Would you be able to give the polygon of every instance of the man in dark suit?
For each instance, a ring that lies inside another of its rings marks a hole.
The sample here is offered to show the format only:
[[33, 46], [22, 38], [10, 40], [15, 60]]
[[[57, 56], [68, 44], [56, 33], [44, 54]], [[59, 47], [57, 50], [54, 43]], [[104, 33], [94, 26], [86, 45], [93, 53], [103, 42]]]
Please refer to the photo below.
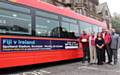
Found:
[[117, 64], [118, 60], [118, 55], [119, 43], [120, 43], [119, 40], [119, 36], [115, 31], [115, 29], [112, 29], [111, 32], [111, 42], [110, 47], [112, 51], [112, 55], [114, 58], [114, 64]]

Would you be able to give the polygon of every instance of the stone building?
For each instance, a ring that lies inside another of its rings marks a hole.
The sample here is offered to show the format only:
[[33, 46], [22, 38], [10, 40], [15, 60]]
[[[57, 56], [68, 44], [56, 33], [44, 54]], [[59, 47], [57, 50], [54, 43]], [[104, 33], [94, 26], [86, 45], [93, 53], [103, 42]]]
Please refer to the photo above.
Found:
[[112, 19], [110, 11], [106, 2], [101, 4], [97, 7], [97, 14], [100, 15], [104, 22], [105, 20], [107, 24], [109, 29], [111, 29], [112, 28], [111, 17]]
[[96, 19], [101, 20], [101, 17], [96, 13], [98, 4], [99, 4], [99, 0], [41, 0], [47, 2], [54, 5], [62, 7], [68, 7], [75, 11], [76, 12], [83, 15], [91, 17]]
[[76, 10], [76, 12], [81, 14], [87, 16], [91, 17], [95, 19], [102, 20], [101, 18], [97, 13], [97, 7], [99, 4], [99, 0], [72, 0], [73, 2], [72, 1], [73, 5], [72, 7], [75, 12]]
[[96, 19], [100, 21], [106, 21], [108, 25], [109, 30], [112, 26], [111, 23], [111, 15], [109, 9], [107, 5], [107, 3], [105, 3], [99, 4], [99, 0], [42, 0], [42, 1], [52, 4], [56, 6], [62, 7], [66, 7], [71, 9], [78, 13], [92, 18]]
[[71, 0], [40, 0], [51, 4], [52, 4], [56, 6], [65, 7], [70, 7], [71, 9]]

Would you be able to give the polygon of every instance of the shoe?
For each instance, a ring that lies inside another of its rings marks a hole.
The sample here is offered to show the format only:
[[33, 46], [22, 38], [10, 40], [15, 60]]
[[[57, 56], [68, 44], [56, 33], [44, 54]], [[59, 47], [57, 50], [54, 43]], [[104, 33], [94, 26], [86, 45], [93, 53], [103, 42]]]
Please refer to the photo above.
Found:
[[89, 63], [90, 65], [94, 65], [94, 63]]
[[112, 65], [113, 65], [112, 62], [107, 62], [107, 64]]
[[105, 64], [105, 62], [101, 62], [104, 64]]
[[114, 65], [117, 65], [117, 62], [114, 62]]
[[110, 61], [105, 64], [110, 64], [111, 62]]
[[89, 65], [89, 64], [86, 60], [83, 64], [84, 66]]
[[99, 65], [103, 65], [103, 63], [96, 63]]

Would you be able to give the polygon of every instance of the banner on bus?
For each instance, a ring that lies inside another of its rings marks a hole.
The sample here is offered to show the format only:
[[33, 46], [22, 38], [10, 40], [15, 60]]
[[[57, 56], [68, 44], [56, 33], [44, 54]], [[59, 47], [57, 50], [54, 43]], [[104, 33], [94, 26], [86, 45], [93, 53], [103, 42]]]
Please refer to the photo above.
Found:
[[2, 51], [24, 51], [39, 50], [56, 50], [61, 49], [59, 50], [64, 49], [62, 50], [69, 49], [78, 49], [79, 45], [78, 41], [63, 40], [50, 40], [36, 39], [25, 39], [11, 38], [2, 38], [1, 41], [1, 47]]

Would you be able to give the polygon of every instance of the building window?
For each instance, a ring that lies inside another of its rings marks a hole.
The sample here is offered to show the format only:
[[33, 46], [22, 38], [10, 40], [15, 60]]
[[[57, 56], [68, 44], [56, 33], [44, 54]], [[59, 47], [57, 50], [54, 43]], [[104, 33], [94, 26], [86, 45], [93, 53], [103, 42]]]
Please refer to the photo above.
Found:
[[106, 9], [105, 14], [107, 17], [108, 15], [108, 11]]
[[76, 11], [77, 13], [82, 14], [82, 9], [76, 9]]
[[46, 18], [38, 17], [36, 17], [36, 34], [37, 36], [46, 37], [59, 37], [59, 21], [54, 20]]
[[90, 11], [93, 11], [93, 3], [91, 2], [89, 2], [89, 5]]
[[4, 33], [15, 34], [31, 34], [31, 16], [29, 15], [24, 14], [17, 12], [16, 12], [5, 10], [0, 9], [0, 33]]
[[93, 12], [96, 13], [96, 8], [94, 4], [93, 6], [92, 9], [93, 7]]
[[85, 3], [87, 0], [84, 0]]
[[83, 12], [84, 13], [82, 14], [87, 16], [87, 10], [84, 10]]
[[82, 14], [82, 9], [80, 9], [80, 14]]

